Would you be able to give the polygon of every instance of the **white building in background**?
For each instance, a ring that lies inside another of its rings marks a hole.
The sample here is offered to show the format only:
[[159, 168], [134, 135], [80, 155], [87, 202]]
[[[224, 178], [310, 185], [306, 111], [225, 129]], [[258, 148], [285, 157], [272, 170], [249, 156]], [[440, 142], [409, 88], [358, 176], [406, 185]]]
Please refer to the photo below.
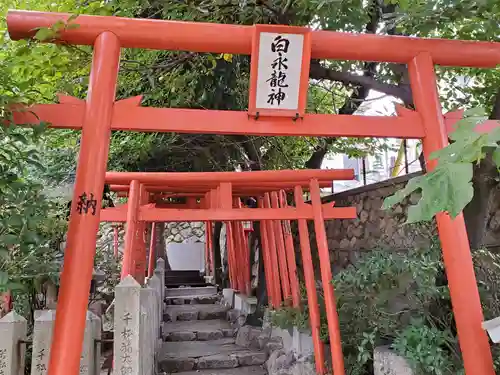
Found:
[[[322, 169], [354, 169], [355, 176], [355, 180], [349, 181], [335, 181], [333, 184], [333, 192], [339, 192], [382, 181], [392, 178], [392, 174], [397, 158], [401, 140], [397, 139], [388, 139], [387, 142], [390, 147], [387, 150], [378, 152], [374, 155], [370, 155], [365, 158], [351, 158], [347, 155], [343, 154], [335, 154], [327, 155], [324, 160], [322, 165]], [[395, 113], [394, 104], [397, 100], [392, 97], [388, 97], [376, 92], [371, 91], [367, 101], [358, 111], [355, 115], [386, 116], [390, 116]], [[418, 140], [407, 140], [406, 145], [406, 159], [408, 166], [405, 168], [405, 158], [403, 158], [398, 175], [399, 176], [409, 173], [413, 173], [421, 170], [418, 158], [420, 148]], [[324, 189], [325, 194], [332, 190], [330, 189]]]

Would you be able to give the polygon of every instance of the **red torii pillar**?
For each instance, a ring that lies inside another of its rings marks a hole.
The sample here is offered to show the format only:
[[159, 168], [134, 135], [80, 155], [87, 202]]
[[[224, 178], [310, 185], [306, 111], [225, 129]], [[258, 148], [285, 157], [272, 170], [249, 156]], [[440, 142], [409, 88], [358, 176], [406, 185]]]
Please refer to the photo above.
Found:
[[[493, 374], [492, 361], [489, 342], [482, 328], [481, 323], [484, 319], [480, 301], [468, 238], [462, 213], [453, 220], [447, 213], [438, 213], [436, 217], [442, 248], [443, 256], [460, 346], [467, 375], [480, 374]], [[426, 135], [422, 142], [427, 167], [431, 172], [436, 166], [438, 161], [429, 157], [432, 153], [443, 148], [448, 145], [448, 139], [437, 88], [437, 78], [435, 73], [433, 59], [429, 53], [422, 52], [410, 61], [408, 66], [411, 86], [413, 93], [416, 109], [422, 118], [425, 129]]]
[[[92, 277], [95, 243], [100, 221], [101, 200], [108, 156], [111, 132], [111, 124], [120, 57], [120, 41], [115, 34], [106, 31], [99, 35], [95, 41], [87, 101], [83, 123], [76, 177], [71, 209], [69, 226], [57, 308], [57, 323], [54, 329], [49, 366], [49, 374], [78, 374], [85, 324], [90, 281]], [[79, 204], [88, 202], [95, 205], [95, 209], [91, 208], [85, 214], [77, 210]]]

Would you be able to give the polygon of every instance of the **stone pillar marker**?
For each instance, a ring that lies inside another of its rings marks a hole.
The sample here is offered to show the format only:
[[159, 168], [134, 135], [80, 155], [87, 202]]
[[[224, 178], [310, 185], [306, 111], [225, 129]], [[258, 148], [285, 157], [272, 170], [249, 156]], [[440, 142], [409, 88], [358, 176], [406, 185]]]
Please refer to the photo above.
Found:
[[[43, 375], [47, 374], [54, 323], [55, 322], [56, 310], [41, 310], [35, 314], [36, 318], [33, 333], [33, 347], [32, 356], [31, 375]], [[100, 351], [96, 350], [95, 340], [100, 338], [101, 332], [101, 323], [99, 318], [91, 312], [87, 312], [85, 332], [81, 356], [79, 375], [99, 375], [98, 365], [100, 356]]]
[[158, 325], [159, 323], [158, 337], [157, 342], [158, 350], [160, 349], [163, 342], [162, 336], [163, 324], [162, 325], [163, 320], [163, 316], [165, 301], [165, 293], [166, 295], [165, 288], [165, 260], [162, 258], [158, 258], [154, 272], [160, 279], [160, 296], [158, 310], [159, 308], [159, 318]]
[[155, 308], [153, 317], [154, 321], [153, 323], [154, 327], [154, 331], [155, 338], [160, 337], [160, 321], [162, 314], [162, 308], [163, 304], [161, 302], [161, 291], [163, 287], [159, 277], [160, 272], [157, 268], [152, 277], [148, 281], [148, 286], [153, 289], [155, 294], [154, 301]]
[[100, 354], [100, 345], [96, 347], [95, 340], [100, 339], [101, 333], [101, 322], [99, 317], [88, 310], [87, 314], [83, 345], [81, 358], [79, 375], [99, 375], [98, 369]]
[[48, 370], [48, 365], [50, 354], [50, 348], [51, 346], [56, 310], [47, 310], [45, 311], [40, 311], [35, 319], [33, 334], [32, 359], [31, 370], [31, 375], [46, 375]]
[[115, 291], [114, 326], [114, 373], [122, 375], [141, 375], [140, 336], [141, 306], [141, 285], [130, 275], [125, 278], [116, 286]]
[[158, 258], [157, 261], [155, 271], [155, 275], [158, 269], [158, 276], [160, 279], [162, 287], [161, 290], [161, 304], [163, 308], [163, 306], [165, 295], [165, 260], [162, 258]]
[[141, 288], [140, 294], [141, 305], [140, 314], [140, 329], [139, 334], [141, 346], [140, 347], [140, 362], [141, 375], [153, 375], [154, 371], [154, 363], [157, 345], [157, 341], [156, 337], [158, 330], [158, 324], [156, 321], [156, 317], [158, 309], [157, 304], [158, 298], [157, 291], [150, 287]]
[[27, 340], [27, 321], [20, 315], [14, 311], [12, 311], [0, 319], [0, 375], [24, 375], [24, 357], [26, 345], [19, 344], [19, 340]]

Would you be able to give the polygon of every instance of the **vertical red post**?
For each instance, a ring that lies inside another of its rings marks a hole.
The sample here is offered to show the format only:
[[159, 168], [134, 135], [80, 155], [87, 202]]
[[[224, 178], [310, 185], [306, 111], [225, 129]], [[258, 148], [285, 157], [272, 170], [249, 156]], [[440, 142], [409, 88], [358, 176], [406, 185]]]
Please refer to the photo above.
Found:
[[[235, 243], [233, 233], [233, 229], [232, 222], [228, 221], [224, 224], [226, 224], [226, 241], [228, 261], [229, 271], [229, 276], [230, 280], [231, 288], [238, 290], [237, 266], [235, 256]], [[219, 186], [219, 194], [220, 208], [227, 209], [232, 209], [232, 183], [221, 183]]]
[[[281, 307], [282, 297], [282, 292], [280, 282], [280, 273], [278, 261], [278, 254], [276, 246], [276, 241], [272, 221], [268, 220], [265, 220], [266, 230], [268, 237], [268, 241], [271, 258], [272, 266], [272, 271], [274, 275], [273, 279], [274, 283], [273, 284], [274, 294], [276, 299], [276, 303], [275, 308]], [[270, 197], [269, 193], [264, 193], [264, 208], [271, 208], [271, 204]]]
[[[310, 244], [309, 230], [305, 219], [298, 219], [299, 236], [301, 251], [305, 284], [306, 286], [310, 320], [315, 356], [316, 370], [318, 374], [325, 374], [325, 365], [324, 346], [320, 336], [320, 324], [321, 326], [320, 312], [317, 295], [315, 277]], [[297, 210], [305, 206], [303, 198], [303, 191], [301, 186], [296, 186], [294, 192], [295, 203]]]
[[125, 229], [124, 250], [122, 264], [121, 279], [123, 279], [129, 275], [133, 275], [135, 278], [135, 251], [136, 239], [138, 228], [138, 216], [140, 204], [140, 189], [141, 189], [139, 181], [133, 180], [130, 184], [129, 195], [127, 205], [127, 216]]
[[[248, 297], [251, 293], [251, 273], [252, 275], [251, 266], [251, 256], [250, 258], [251, 251], [250, 247], [249, 234], [246, 230], [243, 222], [240, 222], [239, 225], [241, 233], [242, 240], [244, 252], [244, 258], [245, 262], [244, 263], [245, 269], [244, 278], [245, 292]], [[242, 208], [243, 206], [240, 198], [238, 198], [238, 208]]]
[[190, 209], [196, 209], [197, 207], [197, 202], [196, 197], [187, 197], [187, 207]]
[[[136, 225], [137, 229], [135, 236], [134, 245], [134, 277], [141, 285], [144, 284], [146, 275], [147, 267], [147, 259], [146, 236], [146, 222], [138, 220]], [[149, 203], [148, 194], [146, 190], [145, 185], [141, 184], [139, 190], [140, 192], [139, 205], [137, 208], [137, 218], [138, 218], [140, 206]]]
[[[205, 224], [205, 272], [208, 277], [212, 274], [211, 268], [212, 269], [211, 249], [212, 245], [212, 238], [211, 240], [212, 233], [212, 226], [210, 221], [206, 221]], [[207, 192], [204, 197], [202, 207], [206, 209], [211, 209], [211, 192]]]
[[0, 294], [0, 298], [2, 299], [2, 308], [0, 311], [0, 317], [9, 313], [12, 309], [12, 295], [11, 291], [7, 291]]
[[[283, 298], [286, 305], [290, 304], [292, 300], [291, 294], [290, 279], [288, 269], [287, 258], [286, 260], [287, 255], [285, 249], [285, 244], [283, 234], [283, 229], [281, 224], [281, 220], [275, 220], [271, 223], [273, 223], [274, 233], [276, 242], [276, 246], [278, 253], [278, 260], [280, 273], [281, 277], [281, 281], [283, 293]], [[271, 208], [279, 208], [279, 201], [277, 192], [271, 192]]]
[[206, 246], [205, 250], [206, 266], [206, 270], [207, 276], [212, 276], [213, 274], [213, 269], [212, 248], [212, 222], [208, 220], [205, 224], [205, 238]]
[[[465, 224], [462, 214], [453, 219], [446, 213], [440, 213], [436, 217], [442, 248], [443, 256], [458, 335], [464, 363], [464, 367], [467, 375], [491, 375], [495, 373], [489, 344], [486, 332], [481, 327], [483, 316]], [[428, 53], [421, 53], [409, 63], [410, 80], [416, 109], [422, 119], [426, 134], [423, 140], [423, 150], [429, 172], [437, 166], [437, 161], [430, 159], [430, 154], [448, 145], [448, 141], [436, 84], [436, 76], [432, 59]]]
[[[264, 266], [265, 277], [266, 281], [266, 287], [269, 301], [269, 305], [275, 308], [278, 308], [280, 304], [279, 298], [275, 294], [275, 290], [274, 285], [275, 285], [273, 264], [271, 256], [271, 251], [269, 243], [267, 230], [267, 226], [264, 220], [261, 220], [259, 226], [260, 224], [260, 238], [262, 250]], [[259, 196], [258, 201], [258, 208], [264, 208], [264, 198]]]
[[[304, 281], [306, 285], [307, 295], [307, 303], [309, 307], [309, 318], [311, 325], [311, 330], [314, 348], [314, 355], [316, 366], [316, 372], [319, 374], [325, 374], [325, 347], [322, 342], [320, 333], [321, 327], [321, 319], [318, 301], [318, 295], [316, 291], [316, 279], [314, 276], [314, 269], [311, 252], [311, 242], [309, 238], [309, 230], [307, 227], [307, 220], [303, 219], [298, 219], [300, 248], [302, 256], [302, 263], [304, 267]], [[304, 202], [304, 193], [301, 186], [296, 186], [294, 191], [295, 205], [298, 209], [302, 208], [306, 205]]]
[[316, 179], [310, 180], [310, 189], [311, 201], [313, 209], [314, 222], [320, 265], [322, 284], [324, 294], [330, 342], [333, 368], [335, 375], [345, 375], [344, 361], [342, 350], [339, 323], [338, 314], [337, 314], [334, 290], [332, 283], [332, 274], [328, 246], [321, 201], [319, 185]]
[[[214, 281], [218, 279], [216, 276], [216, 272], [221, 270], [219, 270], [215, 269], [215, 255], [214, 251], [213, 240], [214, 240], [212, 235], [213, 233], [212, 228], [210, 228], [210, 248], [211, 252], [210, 257], [212, 261], [211, 263], [212, 265], [212, 270], [214, 278]], [[217, 191], [216, 189], [212, 189], [210, 192], [210, 208], [214, 209], [218, 207], [217, 202], [218, 202]], [[220, 255], [219, 258], [220, 260]]]
[[149, 278], [153, 276], [156, 263], [156, 257], [155, 250], [156, 240], [155, 242], [156, 236], [156, 223], [152, 221], [151, 226], [150, 244], [149, 255], [148, 274]]
[[110, 128], [114, 102], [120, 55], [120, 43], [116, 35], [110, 32], [104, 32], [96, 38], [95, 43], [87, 98], [84, 116], [74, 192], [72, 201], [67, 245], [65, 251], [64, 265], [61, 277], [61, 286], [59, 296], [48, 371], [48, 375], [75, 375], [79, 373], [80, 361], [86, 318], [87, 306], [94, 261], [96, 238], [99, 226], [99, 221], [111, 133]]
[[[292, 298], [292, 302], [294, 307], [300, 307], [300, 292], [299, 279], [298, 281], [296, 262], [294, 246], [290, 222], [289, 220], [283, 220], [282, 223], [285, 242], [285, 248], [287, 256], [286, 258], [288, 265], [288, 270], [290, 278], [290, 283]], [[283, 189], [279, 194], [280, 206], [283, 208], [289, 207], [288, 206], [286, 198], [286, 194]]]
[[[231, 227], [234, 244], [234, 258], [236, 266], [236, 283], [237, 287], [235, 289], [243, 293], [244, 289], [242, 286], [242, 271], [243, 267], [242, 263], [242, 246], [240, 234], [237, 221], [231, 221], [230, 223]], [[233, 204], [235, 204], [235, 200], [233, 198]]]

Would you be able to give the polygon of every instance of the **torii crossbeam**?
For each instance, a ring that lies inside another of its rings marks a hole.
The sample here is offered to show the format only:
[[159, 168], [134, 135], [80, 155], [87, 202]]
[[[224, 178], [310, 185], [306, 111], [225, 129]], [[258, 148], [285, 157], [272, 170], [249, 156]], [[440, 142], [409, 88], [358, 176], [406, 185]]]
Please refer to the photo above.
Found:
[[[265, 25], [245, 26], [80, 15], [75, 22], [81, 27], [64, 29], [53, 42], [94, 46], [94, 51], [87, 99], [85, 103], [72, 98], [62, 97], [59, 104], [39, 105], [31, 108], [35, 117], [26, 112], [17, 114], [15, 120], [19, 123], [50, 121], [54, 127], [81, 129], [82, 133], [76, 179], [61, 286], [48, 375], [78, 375], [90, 280], [92, 276], [93, 261], [108, 154], [111, 130], [168, 131], [195, 133], [416, 138], [422, 139], [428, 170], [435, 168], [437, 161], [429, 159], [430, 153], [447, 146], [447, 130], [439, 101], [434, 65], [493, 68], [500, 63], [500, 43], [353, 34]], [[240, 54], [252, 54], [251, 94], [248, 112], [142, 108], [137, 98], [115, 102], [115, 93], [121, 48], [142, 48]], [[404, 111], [395, 117], [346, 116], [305, 114], [303, 106], [307, 87], [307, 58], [376, 61], [407, 64], [416, 111]], [[453, 220], [445, 212], [436, 216], [443, 251], [443, 255], [466, 375], [494, 375], [493, 364], [487, 336], [481, 326], [483, 316], [464, 221], [461, 214]], [[249, 108], [258, 107], [257, 98], [261, 92], [257, 62], [270, 57], [261, 53], [263, 29], [275, 36], [294, 34], [295, 41], [301, 41], [302, 63], [293, 85], [298, 90], [292, 93], [299, 98], [290, 111], [280, 112], [275, 108], [263, 116]], [[311, 188], [315, 226], [327, 312], [334, 373], [340, 375], [345, 373], [337, 320], [328, 249], [317, 180], [312, 179]], [[58, 21], [69, 19], [69, 14], [10, 11], [7, 19], [9, 34], [13, 40], [32, 37], [38, 28], [51, 26]], [[95, 214], [81, 213], [77, 206], [78, 198], [90, 194], [98, 199]], [[305, 220], [299, 220], [299, 233], [304, 234]], [[270, 207], [271, 203], [265, 199], [258, 202], [263, 207]], [[298, 185], [295, 189], [296, 197], [302, 192]], [[288, 112], [294, 112], [296, 116], [288, 118]], [[230, 201], [220, 208], [230, 208]], [[297, 201], [297, 208], [305, 203]], [[308, 292], [315, 286], [307, 285]]]

